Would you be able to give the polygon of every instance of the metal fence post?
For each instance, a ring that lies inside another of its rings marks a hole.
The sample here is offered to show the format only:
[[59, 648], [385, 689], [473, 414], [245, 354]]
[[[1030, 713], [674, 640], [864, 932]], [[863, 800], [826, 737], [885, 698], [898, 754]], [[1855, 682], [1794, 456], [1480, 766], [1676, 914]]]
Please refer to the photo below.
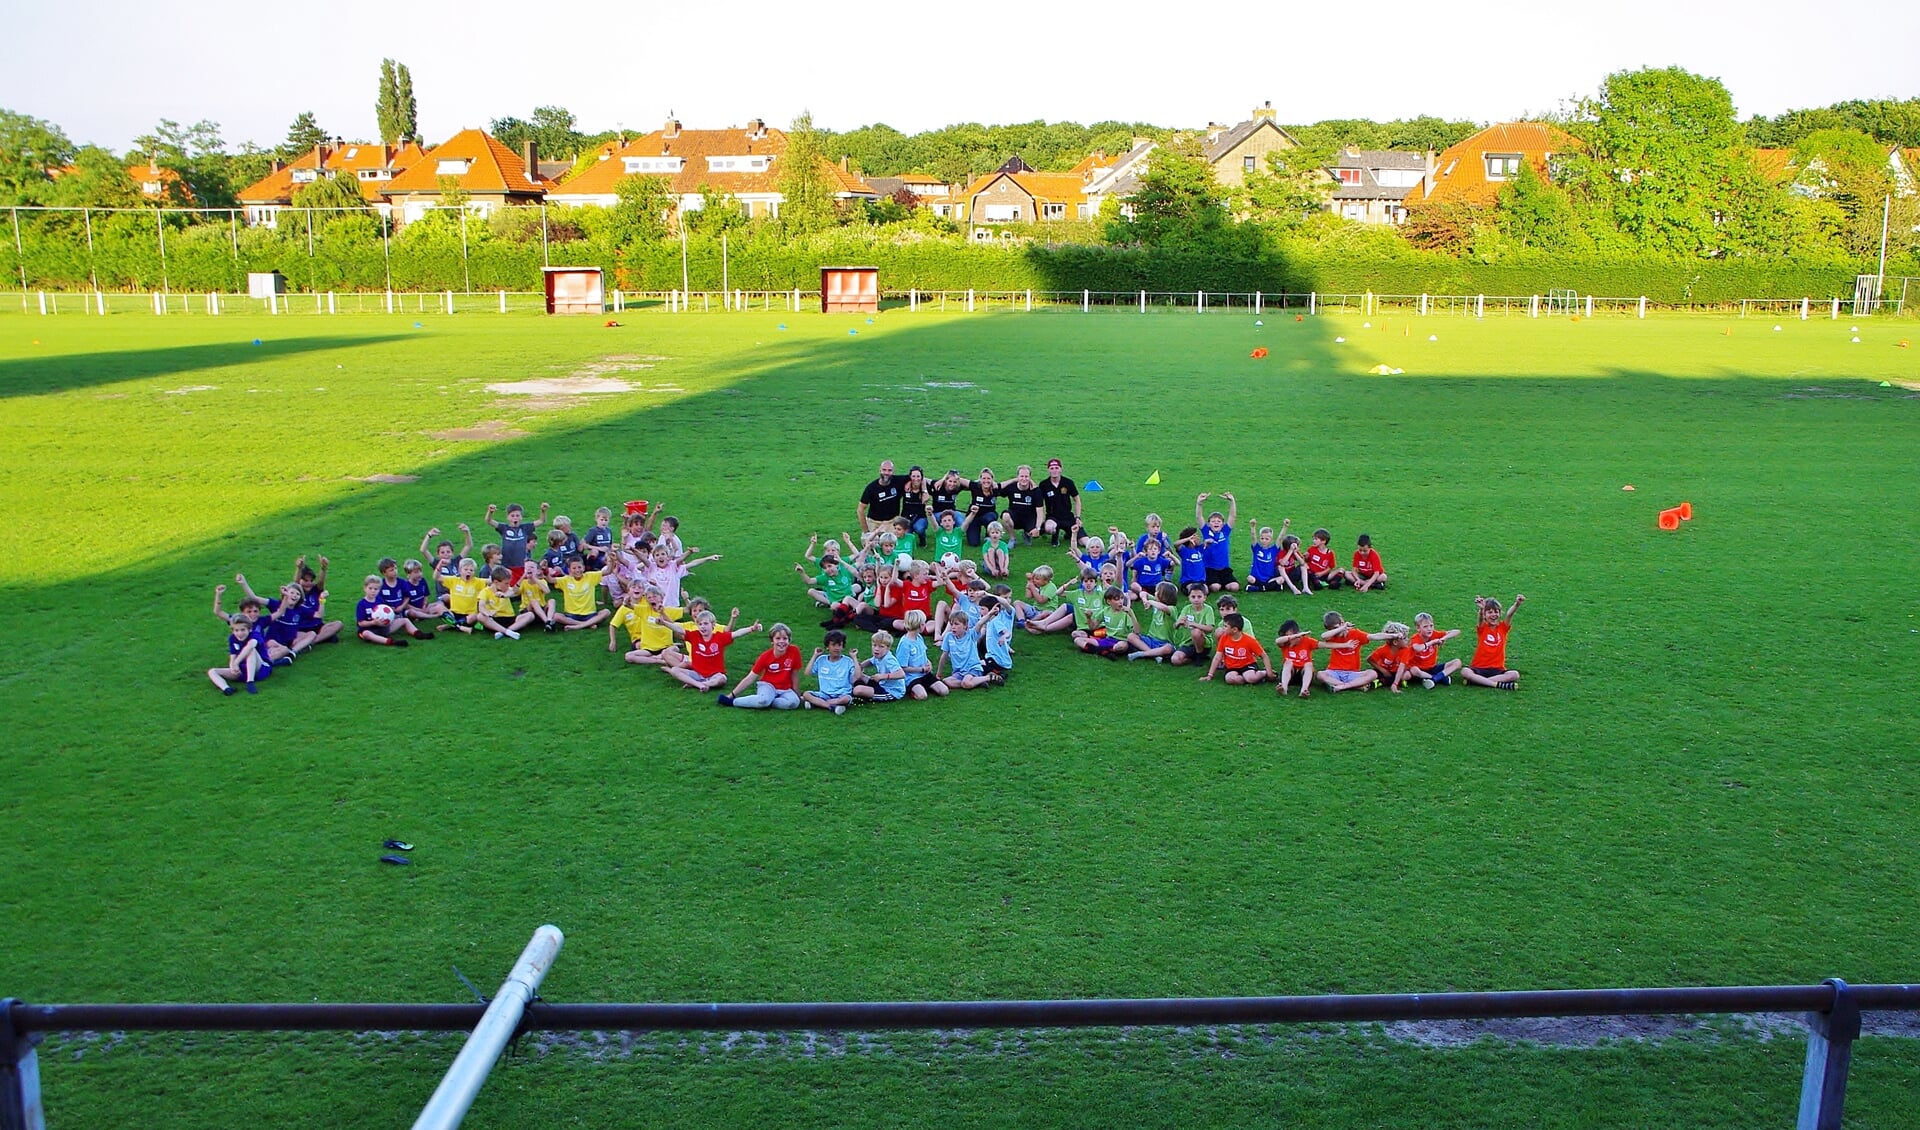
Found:
[[1843, 979], [1833, 978], [1826, 981], [1834, 990], [1834, 1000], [1828, 1011], [1807, 1013], [1808, 1046], [1797, 1125], [1798, 1130], [1840, 1130], [1852, 1045], [1861, 1033], [1861, 1014], [1852, 990]]
[[15, 999], [0, 1000], [0, 1130], [46, 1130], [35, 1047], [41, 1038], [38, 1033], [20, 1033], [15, 1031], [12, 1016]]
[[545, 924], [536, 931], [466, 1043], [414, 1123], [415, 1130], [448, 1130], [458, 1127], [506, 1045], [517, 1030], [528, 1003], [537, 997], [538, 988], [565, 941], [559, 928]]

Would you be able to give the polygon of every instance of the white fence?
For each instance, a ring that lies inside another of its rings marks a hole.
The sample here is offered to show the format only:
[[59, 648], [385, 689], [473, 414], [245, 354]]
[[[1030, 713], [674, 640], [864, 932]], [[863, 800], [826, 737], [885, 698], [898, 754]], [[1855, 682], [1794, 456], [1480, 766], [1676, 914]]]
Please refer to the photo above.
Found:
[[[1674, 310], [1805, 320], [1908, 314], [1909, 279], [1889, 279], [1885, 298], [1860, 302], [1836, 298], [1753, 298], [1714, 303], [1660, 304], [1644, 296], [1432, 294], [1098, 291], [911, 290], [883, 294], [881, 308], [905, 312], [1109, 312], [1319, 316], [1329, 314], [1370, 316], [1391, 313], [1423, 317], [1480, 318], [1603, 317], [1645, 318], [1649, 311]], [[544, 313], [546, 297], [538, 291], [304, 292], [256, 298], [243, 294], [152, 291], [142, 293], [33, 290], [0, 293], [0, 315], [93, 316], [128, 314], [212, 316], [235, 314], [280, 315]], [[605, 308], [611, 314], [646, 311], [674, 313], [799, 312], [820, 309], [819, 291], [612, 291]]]

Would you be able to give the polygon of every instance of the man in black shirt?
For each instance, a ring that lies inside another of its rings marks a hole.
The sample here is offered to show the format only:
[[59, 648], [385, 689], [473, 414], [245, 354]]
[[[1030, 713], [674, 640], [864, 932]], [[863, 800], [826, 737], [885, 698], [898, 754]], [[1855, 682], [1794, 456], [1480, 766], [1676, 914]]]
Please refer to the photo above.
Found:
[[1078, 488], [1073, 481], [1062, 476], [1060, 461], [1056, 458], [1048, 461], [1048, 478], [1038, 484], [1045, 514], [1042, 530], [1051, 536], [1053, 544], [1058, 545], [1061, 534], [1067, 534], [1071, 541], [1071, 531], [1080, 525], [1081, 507]]
[[1023, 543], [1028, 543], [1040, 533], [1041, 513], [1039, 486], [1032, 478], [1030, 465], [1018, 466], [1016, 479], [1002, 487], [1002, 494], [1008, 504], [1008, 520], [1017, 532]]
[[878, 478], [867, 485], [861, 496], [857, 510], [857, 521], [863, 534], [881, 524], [889, 524], [901, 514], [902, 484], [894, 479], [894, 464], [890, 459], [880, 462]]

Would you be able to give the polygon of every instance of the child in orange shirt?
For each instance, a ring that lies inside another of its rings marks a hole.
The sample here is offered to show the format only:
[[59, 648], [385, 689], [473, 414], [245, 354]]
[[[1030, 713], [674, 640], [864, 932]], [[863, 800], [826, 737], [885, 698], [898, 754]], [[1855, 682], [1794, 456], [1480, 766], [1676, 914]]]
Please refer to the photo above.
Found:
[[1386, 589], [1388, 580], [1380, 556], [1372, 545], [1370, 535], [1363, 533], [1357, 537], [1357, 547], [1352, 558], [1352, 568], [1344, 574], [1346, 578], [1356, 591], [1364, 592], [1373, 589]]
[[1238, 612], [1229, 612], [1222, 617], [1222, 630], [1216, 638], [1215, 654], [1206, 674], [1200, 677], [1200, 681], [1211, 681], [1216, 671], [1225, 668], [1224, 681], [1231, 685], [1255, 685], [1274, 675], [1271, 661], [1257, 638], [1245, 632], [1244, 618]]
[[1277, 694], [1286, 696], [1294, 673], [1298, 671], [1300, 678], [1299, 698], [1309, 697], [1314, 673], [1313, 652], [1324, 645], [1299, 628], [1297, 621], [1290, 619], [1282, 624], [1275, 645], [1283, 650], [1283, 662], [1278, 678]]
[[1415, 616], [1413, 634], [1406, 640], [1411, 659], [1396, 679], [1396, 687], [1406, 678], [1417, 678], [1426, 689], [1449, 685], [1453, 674], [1462, 666], [1459, 660], [1449, 660], [1442, 664], [1439, 659], [1439, 646], [1460, 634], [1458, 630], [1436, 632], [1431, 614], [1423, 612]]
[[1411, 630], [1404, 624], [1396, 621], [1390, 621], [1385, 624], [1377, 637], [1384, 642], [1367, 656], [1368, 666], [1378, 675], [1381, 682], [1390, 684], [1390, 689], [1395, 693], [1401, 693], [1400, 682], [1412, 659], [1412, 653], [1406, 642]]
[[1315, 530], [1311, 536], [1311, 543], [1306, 553], [1306, 566], [1311, 589], [1337, 589], [1345, 582], [1345, 573], [1337, 568], [1337, 557], [1330, 548], [1330, 532], [1323, 528]]
[[1379, 679], [1378, 673], [1370, 668], [1363, 669], [1361, 661], [1361, 647], [1372, 640], [1373, 636], [1352, 626], [1338, 612], [1328, 611], [1323, 618], [1325, 629], [1320, 643], [1331, 652], [1327, 668], [1317, 673], [1319, 680], [1334, 693], [1357, 689], [1369, 692]]
[[1499, 601], [1494, 598], [1475, 598], [1480, 610], [1480, 620], [1476, 630], [1476, 648], [1471, 664], [1461, 672], [1462, 677], [1470, 684], [1510, 690], [1517, 689], [1521, 672], [1508, 667], [1505, 651], [1513, 615], [1524, 601], [1524, 596], [1517, 594], [1509, 608], [1503, 613]]

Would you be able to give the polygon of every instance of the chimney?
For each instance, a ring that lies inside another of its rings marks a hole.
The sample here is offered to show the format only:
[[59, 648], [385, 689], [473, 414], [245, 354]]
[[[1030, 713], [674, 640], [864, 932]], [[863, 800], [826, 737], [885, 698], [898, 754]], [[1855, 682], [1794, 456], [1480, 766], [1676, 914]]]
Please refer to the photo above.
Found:
[[1206, 132], [1206, 139], [1209, 143], [1215, 140], [1229, 128], [1219, 123], [1209, 121]]
[[764, 120], [757, 117], [748, 121], [747, 131], [750, 138], [757, 139], [765, 137], [766, 129]]
[[284, 168], [284, 162], [276, 158], [271, 161], [271, 166], [270, 171], [276, 173]]
[[681, 124], [670, 109], [669, 114], [663, 128], [663, 137], [670, 139], [677, 138], [681, 131]]
[[522, 154], [528, 179], [537, 181], [539, 177], [537, 142], [529, 137], [523, 144]]
[[848, 156], [844, 155], [840, 159], [839, 164], [842, 171], [848, 171], [849, 167], [849, 160]]
[[1260, 107], [1256, 107], [1252, 112], [1252, 119], [1256, 121], [1276, 121], [1276, 113], [1269, 99]]
[[316, 169], [324, 169], [327, 159], [329, 151], [327, 144], [324, 141], [316, 143], [314, 151], [316, 160]]
[[1422, 180], [1422, 199], [1430, 196], [1435, 186], [1435, 178], [1437, 167], [1437, 158], [1434, 150], [1430, 149], [1425, 151], [1424, 169]]

